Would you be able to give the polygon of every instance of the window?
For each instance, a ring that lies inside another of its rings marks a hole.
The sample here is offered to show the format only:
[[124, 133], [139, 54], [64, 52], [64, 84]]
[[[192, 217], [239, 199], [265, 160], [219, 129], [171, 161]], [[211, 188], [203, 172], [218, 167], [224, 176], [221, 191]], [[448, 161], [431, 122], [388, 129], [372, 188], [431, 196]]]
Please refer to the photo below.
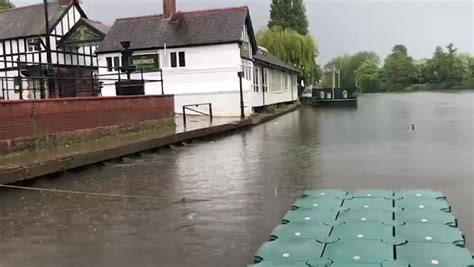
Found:
[[185, 57], [185, 52], [179, 52], [179, 65], [180, 67], [184, 67], [186, 66]]
[[247, 27], [248, 26], [244, 25], [241, 38], [242, 43], [241, 43], [240, 47], [241, 57], [251, 59], [252, 57], [252, 48], [250, 42], [250, 40]]
[[41, 40], [38, 38], [29, 38], [31, 39], [27, 39], [28, 52], [40, 51], [41, 49]]
[[254, 70], [254, 75], [253, 79], [254, 83], [254, 92], [259, 92], [259, 68], [256, 67]]
[[108, 72], [114, 71], [113, 70], [113, 66], [112, 59], [111, 57], [107, 57], [106, 59], [107, 67]]
[[263, 70], [262, 68], [262, 88], [263, 92], [267, 92], [268, 90], [268, 69], [264, 68]]
[[251, 62], [246, 60], [242, 60], [242, 70], [244, 74], [244, 77], [242, 77], [248, 81], [252, 81], [252, 64]]
[[186, 65], [185, 52], [183, 51], [179, 52], [171, 52], [170, 54], [171, 66], [172, 68], [185, 67]]
[[176, 52], [171, 52], [170, 56], [171, 60], [171, 66], [172, 68], [176, 68], [177, 66], [177, 57]]
[[119, 71], [120, 67], [120, 57], [114, 57], [114, 67], [115, 71]]

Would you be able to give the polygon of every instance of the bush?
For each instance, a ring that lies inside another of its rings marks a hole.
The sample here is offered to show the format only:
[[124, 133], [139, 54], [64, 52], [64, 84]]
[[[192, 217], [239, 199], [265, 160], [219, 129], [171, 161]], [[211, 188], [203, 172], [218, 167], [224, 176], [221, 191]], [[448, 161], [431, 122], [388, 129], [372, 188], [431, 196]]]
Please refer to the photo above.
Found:
[[272, 105], [268, 105], [265, 109], [266, 112], [269, 113], [274, 113], [278, 111], [279, 109], [277, 105], [275, 104], [270, 104]]
[[474, 80], [470, 81], [466, 81], [465, 83], [461, 84], [444, 83], [430, 84], [414, 84], [404, 88], [404, 91], [428, 91], [437, 90], [458, 89], [474, 89]]
[[414, 84], [405, 88], [404, 91], [420, 91], [431, 90], [431, 88], [429, 84]]
[[462, 85], [464, 88], [462, 89], [474, 89], [474, 78], [470, 78], [472, 79], [465, 80]]

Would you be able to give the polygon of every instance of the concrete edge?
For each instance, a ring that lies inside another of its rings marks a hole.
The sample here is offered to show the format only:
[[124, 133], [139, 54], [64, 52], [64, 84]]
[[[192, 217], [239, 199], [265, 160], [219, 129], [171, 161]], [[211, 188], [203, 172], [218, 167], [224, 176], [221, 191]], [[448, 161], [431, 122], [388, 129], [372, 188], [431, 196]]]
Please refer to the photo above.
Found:
[[33, 162], [27, 165], [19, 166], [13, 166], [0, 169], [0, 184], [9, 184], [56, 173], [85, 166], [102, 162], [148, 150], [168, 145], [200, 138], [208, 136], [212, 136], [243, 128], [249, 127], [253, 125], [251, 119], [246, 119], [238, 122], [226, 124], [179, 133], [158, 138], [139, 141], [112, 148], [95, 150], [85, 153], [72, 154], [64, 157], [50, 158], [41, 162]]
[[287, 108], [271, 114], [256, 115], [258, 116], [252, 118], [252, 123], [255, 125], [261, 124], [272, 120], [276, 118], [284, 115], [294, 111], [298, 109], [301, 105], [300, 103], [292, 105], [291, 106]]
[[300, 105], [296, 104], [288, 108], [272, 114], [266, 114], [231, 123], [183, 132], [157, 138], [139, 141], [111, 148], [97, 150], [84, 153], [71, 154], [71, 155], [47, 159], [41, 162], [33, 162], [24, 166], [14, 165], [0, 169], [0, 184], [9, 184], [44, 176], [94, 164], [149, 150], [169, 145], [200, 138], [213, 136], [236, 130], [255, 126], [264, 123], [298, 109]]

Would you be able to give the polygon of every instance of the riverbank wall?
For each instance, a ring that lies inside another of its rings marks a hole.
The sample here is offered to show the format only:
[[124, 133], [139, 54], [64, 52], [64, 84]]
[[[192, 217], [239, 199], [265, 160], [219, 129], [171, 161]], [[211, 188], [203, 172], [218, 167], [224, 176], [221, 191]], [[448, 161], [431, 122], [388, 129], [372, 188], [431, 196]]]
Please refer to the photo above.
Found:
[[113, 97], [86, 97], [38, 100], [6, 101], [0, 101], [0, 155], [27, 150], [31, 151], [64, 145], [77, 142], [100, 138], [109, 135], [127, 130], [134, 130], [146, 127], [145, 123], [150, 126], [158, 125], [174, 117], [174, 97], [170, 95], [158, 96], [135, 96]]
[[[135, 129], [129, 131], [134, 134], [126, 134], [122, 136], [116, 136], [105, 139], [89, 140], [85, 142], [67, 147], [41, 150], [30, 153], [22, 153], [12, 157], [0, 157], [0, 184], [9, 184], [57, 173], [115, 159], [129, 155], [166, 146], [190, 141], [196, 139], [211, 137], [226, 134], [236, 130], [248, 128], [268, 121], [288, 113], [297, 109], [300, 104], [293, 104], [281, 109], [276, 112], [269, 114], [258, 114], [252, 117], [212, 126], [207, 126], [190, 130], [179, 131], [168, 125], [140, 133]], [[152, 120], [151, 126], [157, 120]], [[166, 117], [160, 121], [166, 120]]]

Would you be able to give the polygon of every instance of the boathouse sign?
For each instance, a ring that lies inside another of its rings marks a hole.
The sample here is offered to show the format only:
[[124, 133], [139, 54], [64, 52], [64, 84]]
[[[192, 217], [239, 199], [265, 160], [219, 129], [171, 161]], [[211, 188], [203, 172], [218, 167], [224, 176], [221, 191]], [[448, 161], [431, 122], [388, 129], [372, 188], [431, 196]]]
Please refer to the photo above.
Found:
[[149, 54], [145, 55], [133, 55], [131, 58], [131, 65], [135, 66], [138, 71], [142, 69], [146, 72], [155, 71], [159, 70], [159, 58], [158, 54]]

